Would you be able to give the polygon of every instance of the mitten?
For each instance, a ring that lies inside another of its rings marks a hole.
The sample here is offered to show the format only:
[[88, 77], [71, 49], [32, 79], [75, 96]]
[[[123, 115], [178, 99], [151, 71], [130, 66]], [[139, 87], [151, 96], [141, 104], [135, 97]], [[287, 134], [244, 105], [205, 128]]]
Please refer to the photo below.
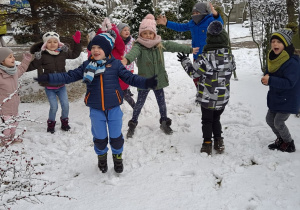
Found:
[[73, 35], [73, 39], [75, 43], [79, 44], [81, 39], [81, 32], [80, 31], [76, 31], [75, 35]]
[[36, 60], [42, 59], [41, 58], [41, 51], [37, 51], [39, 52], [35, 52], [34, 55]]
[[30, 62], [33, 60], [33, 55], [28, 52], [25, 52], [23, 55], [23, 59], [24, 59]]
[[155, 89], [158, 83], [156, 77], [157, 79], [157, 75], [154, 76], [148, 79], [146, 79], [146, 86], [147, 90], [148, 88], [153, 89]]
[[44, 74], [42, 75], [37, 77], [36, 79], [36, 77], [33, 79], [40, 83], [47, 82], [49, 82], [49, 75], [48, 74]]

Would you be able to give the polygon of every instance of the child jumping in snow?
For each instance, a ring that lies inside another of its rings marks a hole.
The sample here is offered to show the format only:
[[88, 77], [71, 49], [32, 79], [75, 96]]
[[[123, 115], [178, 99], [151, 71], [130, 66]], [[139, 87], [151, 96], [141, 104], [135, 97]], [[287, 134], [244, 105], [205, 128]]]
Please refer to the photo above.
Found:
[[[164, 92], [163, 88], [167, 87], [169, 84], [167, 73], [165, 69], [163, 52], [172, 52], [197, 53], [199, 49], [197, 48], [192, 48], [186, 45], [177, 44], [177, 43], [168, 41], [162, 42], [161, 38], [156, 32], [156, 24], [154, 16], [152, 14], [148, 14], [142, 21], [139, 28], [139, 34], [138, 38], [132, 48], [130, 52], [126, 55], [122, 61], [123, 65], [127, 65], [133, 62], [137, 57], [138, 75], [144, 76], [148, 78], [152, 77], [157, 74], [158, 76], [158, 84], [155, 90], [153, 90], [159, 107], [160, 117], [159, 121], [160, 123], [160, 127], [164, 133], [171, 135], [173, 131], [170, 126], [171, 126], [171, 119], [167, 117], [167, 110], [165, 100]], [[138, 98], [135, 106], [133, 112], [132, 119], [128, 123], [129, 128], [127, 134], [127, 138], [131, 138], [133, 135], [136, 127], [138, 123], [138, 117], [145, 102], [150, 89], [139, 89], [138, 92]]]
[[[18, 122], [16, 120], [12, 119], [18, 115], [18, 109], [20, 102], [20, 98], [17, 92], [18, 86], [18, 80], [26, 71], [32, 59], [32, 55], [28, 52], [23, 55], [23, 59], [20, 65], [16, 66], [15, 62], [15, 58], [11, 49], [4, 47], [0, 48], [0, 114], [2, 123], [7, 123], [7, 129], [5, 129], [1, 132], [0, 143], [1, 145], [5, 145], [10, 142], [12, 143], [16, 141], [23, 141], [20, 139], [16, 139], [15, 136], [16, 127], [18, 126]], [[4, 100], [9, 98], [10, 99], [4, 102]], [[11, 121], [13, 123], [8, 123]]]
[[229, 100], [230, 94], [230, 80], [233, 70], [235, 70], [235, 64], [234, 57], [229, 46], [229, 40], [227, 32], [223, 28], [222, 23], [218, 21], [212, 21], [207, 29], [207, 37], [206, 42], [208, 43], [204, 46], [203, 53], [198, 57], [193, 65], [188, 57], [183, 54], [178, 54], [178, 57], [184, 69], [192, 79], [199, 78], [199, 82], [197, 84], [197, 97], [196, 102], [201, 105], [202, 117], [202, 125], [203, 143], [200, 152], [204, 152], [211, 156], [212, 150], [212, 136], [214, 139], [214, 148], [218, 153], [222, 153], [225, 149], [224, 142], [222, 135], [222, 128], [220, 118]]
[[295, 152], [296, 150], [294, 142], [288, 129], [285, 123], [285, 121], [289, 118], [290, 114], [297, 114], [299, 110], [300, 106], [300, 61], [299, 56], [294, 54], [295, 49], [292, 43], [292, 38], [293, 32], [289, 29], [280, 29], [273, 33], [270, 40], [271, 44], [271, 49], [268, 55], [268, 65], [265, 74], [261, 80], [264, 85], [268, 85], [269, 89], [267, 97], [267, 105], [269, 109], [266, 116], [266, 122], [271, 128], [273, 132], [277, 137], [274, 143], [268, 145], [268, 148], [272, 150], [279, 150], [285, 152]]
[[115, 172], [119, 173], [123, 173], [123, 161], [122, 156], [124, 140], [121, 130], [122, 128], [122, 119], [123, 113], [120, 108], [123, 101], [123, 92], [121, 89], [118, 78], [120, 78], [126, 83], [143, 89], [156, 88], [157, 82], [154, 76], [148, 79], [133, 74], [122, 65], [121, 61], [116, 59], [111, 55], [116, 35], [113, 30], [106, 33], [102, 33], [94, 37], [89, 44], [88, 48], [91, 52], [89, 59], [76, 69], [68, 71], [67, 73], [61, 73], [42, 75], [36, 79], [40, 82], [59, 83], [67, 84], [82, 79], [86, 83], [87, 89], [86, 95], [84, 101], [86, 105], [90, 108], [91, 128], [93, 137], [94, 149], [98, 157], [98, 166], [102, 173], [106, 173], [108, 168], [107, 163], [108, 142], [110, 143], [113, 159]]

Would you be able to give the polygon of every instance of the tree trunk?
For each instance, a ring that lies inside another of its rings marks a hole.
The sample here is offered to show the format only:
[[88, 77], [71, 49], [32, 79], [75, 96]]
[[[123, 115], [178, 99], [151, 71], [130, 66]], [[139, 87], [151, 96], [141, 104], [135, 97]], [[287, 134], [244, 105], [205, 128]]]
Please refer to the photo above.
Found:
[[299, 4], [298, 0], [286, 0], [287, 9], [288, 19], [288, 23], [297, 22], [296, 9], [299, 5]]

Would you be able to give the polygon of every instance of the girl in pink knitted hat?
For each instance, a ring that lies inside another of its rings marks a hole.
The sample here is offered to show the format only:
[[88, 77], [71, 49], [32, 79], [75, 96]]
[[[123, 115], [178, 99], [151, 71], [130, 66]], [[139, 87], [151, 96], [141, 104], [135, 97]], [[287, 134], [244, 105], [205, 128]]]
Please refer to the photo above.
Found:
[[[165, 100], [164, 92], [163, 88], [167, 87], [169, 84], [168, 77], [167, 73], [165, 69], [164, 58], [164, 52], [174, 52], [197, 53], [200, 48], [192, 48], [186, 45], [176, 44], [178, 43], [167, 41], [162, 42], [161, 36], [157, 35], [156, 28], [156, 22], [154, 17], [152, 14], [148, 14], [142, 21], [139, 28], [139, 34], [137, 39], [131, 50], [122, 60], [123, 65], [127, 65], [137, 59], [138, 75], [148, 78], [150, 78], [157, 75], [158, 84], [156, 88], [153, 90], [158, 104], [160, 115], [160, 129], [165, 133], [170, 135], [174, 131], [170, 128], [172, 120], [167, 117], [167, 110]], [[131, 138], [133, 135], [136, 127], [138, 123], [138, 117], [145, 102], [150, 89], [138, 89], [138, 98], [136, 104], [134, 108], [132, 119], [128, 123], [129, 128], [127, 134], [127, 138]]]

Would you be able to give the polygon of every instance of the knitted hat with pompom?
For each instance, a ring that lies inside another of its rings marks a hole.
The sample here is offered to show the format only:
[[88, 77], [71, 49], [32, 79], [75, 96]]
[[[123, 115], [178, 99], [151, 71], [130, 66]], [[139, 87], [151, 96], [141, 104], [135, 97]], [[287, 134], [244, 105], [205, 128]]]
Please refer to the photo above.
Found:
[[281, 41], [284, 45], [286, 47], [287, 47], [292, 44], [293, 31], [291, 29], [287, 28], [284, 28], [280, 29], [272, 34], [271, 37], [270, 41], [271, 43], [272, 39], [277, 39]]
[[207, 43], [204, 48], [205, 51], [210, 50], [212, 50], [224, 48], [229, 48], [229, 40], [227, 32], [223, 29], [223, 26], [221, 22], [219, 21], [215, 21], [211, 22], [207, 29], [207, 36], [206, 43]]
[[116, 34], [113, 30], [109, 30], [105, 33], [102, 33], [97, 35], [92, 39], [88, 45], [87, 49], [91, 51], [92, 46], [94, 45], [98, 45], [104, 52], [106, 57], [108, 57], [111, 53], [114, 46], [116, 35]]
[[155, 36], [157, 35], [156, 28], [156, 22], [154, 16], [152, 14], [148, 14], [142, 21], [139, 28], [139, 35], [144, 31], [148, 30], [153, 32], [155, 35]]

